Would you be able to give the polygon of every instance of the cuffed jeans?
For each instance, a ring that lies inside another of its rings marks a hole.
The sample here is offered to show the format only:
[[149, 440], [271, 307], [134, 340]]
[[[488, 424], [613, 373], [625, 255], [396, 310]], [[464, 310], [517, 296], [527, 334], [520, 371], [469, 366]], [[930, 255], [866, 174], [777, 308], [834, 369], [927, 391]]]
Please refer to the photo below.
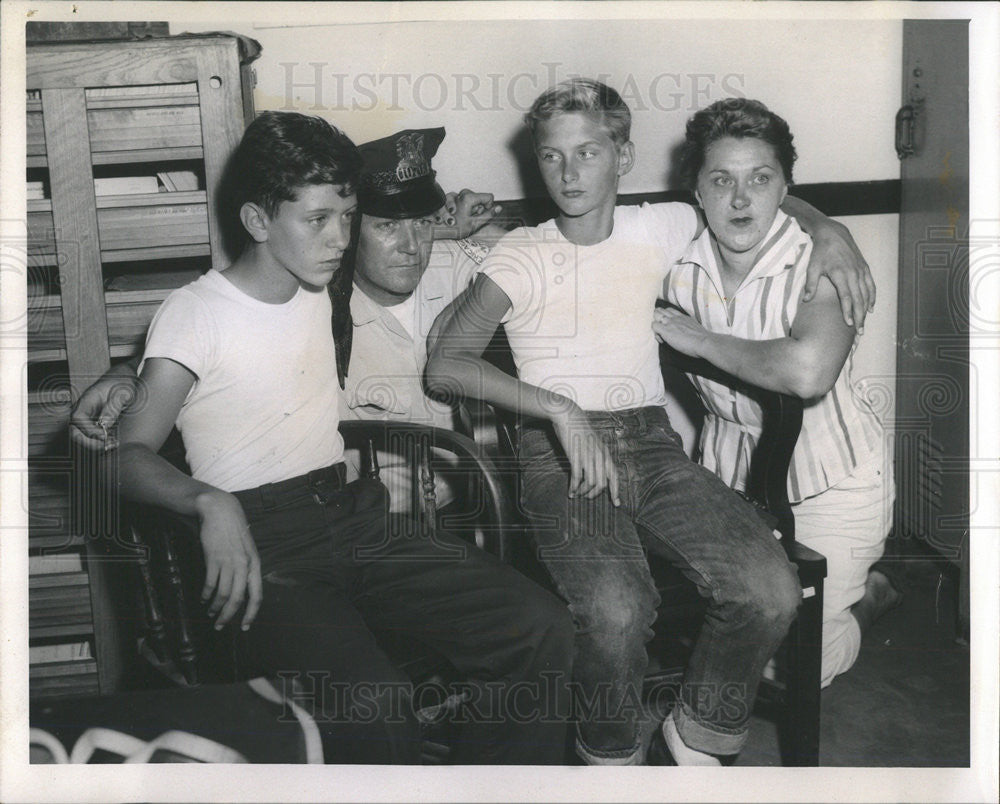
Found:
[[573, 625], [564, 604], [513, 569], [452, 535], [416, 533], [412, 519], [387, 519], [388, 495], [381, 482], [363, 479], [345, 485], [343, 463], [311, 474], [235, 494], [245, 511], [260, 555], [264, 585], [262, 606], [243, 644], [255, 671], [297, 681], [295, 696], [317, 718], [328, 750], [338, 761], [359, 763], [420, 762], [420, 744], [409, 679], [395, 667], [377, 643], [373, 632], [395, 631], [437, 649], [467, 680], [462, 690], [466, 697], [452, 759], [457, 763], [508, 764], [557, 764], [563, 760], [569, 708], [567, 680], [571, 672]]
[[662, 407], [648, 407], [610, 413], [587, 412], [589, 423], [605, 440], [619, 472], [621, 507], [614, 507], [606, 491], [594, 500], [567, 498], [569, 465], [550, 425], [533, 420], [523, 423], [520, 443], [523, 507], [531, 521], [539, 555], [569, 607], [576, 627], [574, 679], [578, 702], [577, 752], [588, 762], [627, 763], [639, 759], [638, 705], [648, 658], [645, 650], [660, 601], [646, 559], [646, 549], [674, 563], [709, 601], [707, 615], [686, 670], [674, 717], [683, 742], [696, 750], [719, 755], [738, 754], [746, 738], [748, 719], [763, 667], [785, 636], [802, 596], [795, 572], [779, 542], [752, 509], [713, 474], [689, 460]]

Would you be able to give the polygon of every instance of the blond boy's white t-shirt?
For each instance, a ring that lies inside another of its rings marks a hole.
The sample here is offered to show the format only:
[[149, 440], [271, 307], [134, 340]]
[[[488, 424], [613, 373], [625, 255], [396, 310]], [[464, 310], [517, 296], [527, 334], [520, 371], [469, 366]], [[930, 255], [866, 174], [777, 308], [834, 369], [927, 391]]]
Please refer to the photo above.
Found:
[[194, 478], [226, 491], [237, 491], [295, 477], [343, 460], [343, 441], [339, 431], [339, 387], [331, 325], [331, 304], [326, 290], [310, 291], [300, 288], [287, 304], [271, 304], [256, 300], [237, 288], [218, 271], [212, 270], [194, 282], [171, 293], [155, 315], [148, 332], [144, 358], [169, 358], [188, 368], [197, 378], [181, 409], [176, 424], [183, 438], [188, 463]]
[[479, 270], [497, 284], [510, 299], [511, 307], [503, 321], [521, 381], [567, 396], [585, 410], [610, 411], [665, 404], [666, 397], [659, 359], [659, 347], [651, 328], [654, 308], [669, 269], [684, 253], [697, 231], [697, 215], [690, 205], [678, 203], [615, 207], [613, 231], [605, 241], [585, 247], [568, 242], [552, 220], [535, 227], [515, 229], [503, 238]]

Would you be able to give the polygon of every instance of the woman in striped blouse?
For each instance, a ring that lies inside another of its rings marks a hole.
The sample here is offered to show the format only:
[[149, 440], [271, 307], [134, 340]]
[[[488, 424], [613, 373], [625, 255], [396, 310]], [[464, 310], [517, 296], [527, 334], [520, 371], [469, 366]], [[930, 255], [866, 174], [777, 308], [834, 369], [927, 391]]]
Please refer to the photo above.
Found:
[[681, 166], [709, 224], [673, 269], [666, 283], [669, 308], [657, 310], [654, 328], [659, 338], [682, 353], [707, 360], [733, 377], [731, 383], [691, 375], [707, 410], [701, 438], [701, 461], [734, 488], [744, 488], [751, 453], [761, 432], [761, 410], [741, 389], [741, 382], [802, 397], [805, 402], [802, 431], [790, 466], [788, 491], [795, 515], [797, 540], [828, 557], [828, 577], [825, 586], [822, 685], [852, 666], [859, 652], [862, 630], [901, 598], [885, 575], [872, 567], [883, 551], [893, 505], [892, 474], [885, 457], [883, 427], [870, 406], [856, 393], [851, 380], [851, 356], [857, 340], [855, 330], [844, 323], [835, 288], [824, 278], [809, 303], [800, 303], [812, 241], [779, 207], [791, 182], [795, 151], [787, 124], [758, 101], [728, 98], [701, 110], [688, 121]]

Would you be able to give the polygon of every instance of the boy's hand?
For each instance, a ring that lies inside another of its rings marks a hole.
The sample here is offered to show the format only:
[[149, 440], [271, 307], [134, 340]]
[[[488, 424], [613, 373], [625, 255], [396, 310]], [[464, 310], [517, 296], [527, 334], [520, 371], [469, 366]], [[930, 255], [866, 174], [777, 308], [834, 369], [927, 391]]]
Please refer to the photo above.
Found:
[[117, 445], [109, 434], [109, 430], [116, 424], [122, 413], [134, 400], [136, 393], [137, 379], [134, 374], [106, 374], [84, 391], [74, 407], [70, 419], [70, 435], [75, 442], [88, 448], [104, 451], [114, 449]]
[[659, 340], [686, 355], [697, 358], [702, 356], [698, 350], [708, 335], [704, 327], [690, 316], [676, 309], [664, 308], [657, 308], [654, 312], [653, 330]]
[[581, 409], [574, 405], [568, 412], [555, 415], [552, 419], [556, 433], [570, 462], [571, 472], [568, 491], [569, 497], [583, 496], [589, 499], [597, 498], [606, 488], [615, 507], [620, 505], [618, 472], [605, 441], [590, 425]]
[[208, 610], [209, 617], [217, 617], [214, 629], [219, 630], [228, 623], [245, 602], [246, 606], [241, 624], [242, 631], [248, 630], [256, 616], [262, 600], [262, 582], [259, 557], [241, 506], [231, 494], [213, 490], [199, 496], [196, 505], [201, 525], [200, 535], [206, 564], [206, 575], [201, 597], [203, 603], [211, 600]]
[[435, 222], [447, 230], [447, 236], [454, 239], [463, 239], [470, 236], [491, 222], [501, 210], [500, 206], [495, 204], [493, 195], [488, 193], [476, 193], [466, 188], [457, 194], [447, 193], [445, 206], [435, 215]]
[[876, 287], [868, 265], [846, 226], [829, 220], [823, 230], [813, 232], [814, 249], [807, 270], [807, 276], [802, 301], [807, 302], [814, 296], [820, 277], [827, 275], [837, 291], [844, 320], [850, 326], [856, 326], [858, 333], [862, 332], [866, 314], [875, 307]]

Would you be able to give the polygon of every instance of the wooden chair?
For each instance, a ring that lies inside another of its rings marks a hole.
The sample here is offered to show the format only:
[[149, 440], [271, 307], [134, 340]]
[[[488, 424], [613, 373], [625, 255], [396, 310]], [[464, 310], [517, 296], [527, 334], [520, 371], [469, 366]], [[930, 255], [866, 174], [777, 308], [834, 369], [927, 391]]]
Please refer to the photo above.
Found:
[[[128, 516], [127, 535], [136, 548], [146, 629], [139, 641], [140, 654], [153, 666], [179, 685], [196, 686], [204, 682], [228, 682], [245, 680], [235, 645], [236, 628], [231, 626], [218, 633], [213, 630], [198, 597], [204, 576], [204, 564], [195, 521], [151, 506], [133, 507]], [[415, 424], [374, 421], [342, 422], [340, 427], [347, 449], [359, 449], [363, 476], [379, 478], [378, 452], [404, 456], [413, 470], [413, 509], [419, 527], [433, 529], [439, 525], [432, 458], [433, 451], [451, 452], [469, 479], [468, 499], [473, 502], [460, 513], [448, 515], [446, 522], [451, 532], [463, 536], [504, 561], [508, 551], [506, 533], [514, 519], [514, 508], [506, 484], [502, 482], [494, 463], [478, 445], [466, 436], [447, 430]], [[425, 649], [387, 634], [383, 647], [415, 681], [440, 670], [443, 661]]]
[[[796, 568], [803, 594], [803, 600], [780, 651], [782, 678], [763, 681], [758, 696], [758, 707], [778, 709], [779, 737], [784, 764], [795, 766], [815, 766], [819, 764], [821, 660], [823, 585], [827, 570], [825, 557], [795, 541], [795, 521], [787, 493], [787, 473], [802, 422], [802, 399], [760, 389], [749, 389], [756, 398], [764, 413], [763, 431], [753, 455], [745, 496], [754, 506], [761, 518], [778, 534], [790, 561]], [[651, 570], [662, 600], [655, 628], [659, 633], [696, 630], [707, 604], [697, 593], [695, 586], [667, 562], [655, 556], [650, 556]], [[686, 651], [668, 650], [661, 668], [647, 677], [645, 685], [648, 691], [677, 679], [683, 671]]]

